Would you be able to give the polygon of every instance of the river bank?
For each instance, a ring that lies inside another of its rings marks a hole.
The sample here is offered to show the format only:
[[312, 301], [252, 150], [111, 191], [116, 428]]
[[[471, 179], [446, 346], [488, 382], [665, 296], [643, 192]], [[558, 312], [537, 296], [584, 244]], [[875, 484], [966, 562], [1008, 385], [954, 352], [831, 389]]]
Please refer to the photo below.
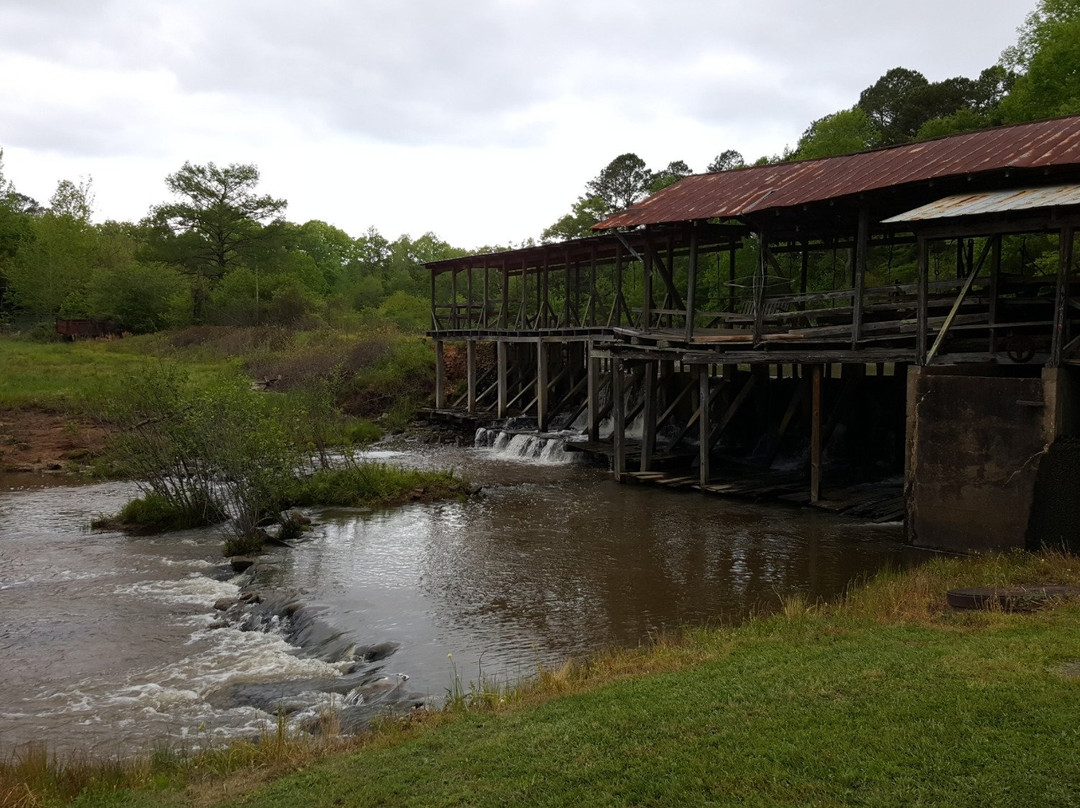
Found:
[[[509, 805], [739, 804], [744, 805], [1080, 805], [1080, 766], [1075, 757], [1080, 696], [1080, 605], [1061, 602], [1033, 612], [951, 611], [944, 595], [957, 586], [1049, 583], [1080, 585], [1080, 563], [1069, 555], [1017, 555], [935, 560], [903, 573], [885, 573], [832, 605], [811, 605], [797, 597], [787, 600], [781, 613], [729, 628], [692, 630], [658, 643], [601, 655], [548, 672], [513, 689], [453, 700], [445, 711], [385, 726], [342, 750], [265, 742], [234, 751], [230, 768], [220, 750], [185, 762], [164, 758], [129, 769], [128, 782], [109, 778], [83, 795], [82, 805]], [[45, 804], [61, 804], [60, 788], [43, 771], [32, 792]], [[19, 773], [8, 767], [8, 783]]]

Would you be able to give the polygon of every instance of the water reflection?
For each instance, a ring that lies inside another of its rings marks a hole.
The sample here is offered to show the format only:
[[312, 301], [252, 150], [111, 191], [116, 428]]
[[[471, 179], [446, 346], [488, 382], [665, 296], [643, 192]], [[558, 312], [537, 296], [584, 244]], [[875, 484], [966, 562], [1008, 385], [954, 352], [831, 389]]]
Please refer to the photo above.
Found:
[[[797, 509], [763, 507], [687, 492], [613, 483], [605, 472], [585, 467], [504, 462], [489, 451], [409, 448], [380, 454], [380, 460], [424, 467], [455, 466], [486, 489], [469, 502], [416, 504], [389, 511], [316, 510], [316, 527], [296, 549], [270, 551], [261, 561], [255, 584], [267, 592], [295, 592], [318, 621], [296, 636], [271, 621], [269, 633], [219, 625], [214, 600], [237, 596], [240, 584], [218, 575], [220, 536], [211, 530], [136, 539], [85, 530], [93, 514], [114, 511], [133, 493], [130, 485], [119, 484], [0, 493], [0, 654], [0, 753], [25, 740], [46, 739], [57, 749], [140, 750], [165, 738], [205, 741], [253, 733], [283, 699], [311, 701], [315, 711], [327, 693], [377, 703], [384, 690], [440, 699], [451, 684], [452, 664], [466, 681], [484, 675], [506, 681], [605, 647], [631, 644], [682, 624], [735, 620], [796, 590], [813, 598], [837, 595], [850, 581], [887, 565], [906, 565], [921, 556], [901, 544], [901, 527], [870, 525]], [[327, 646], [384, 649], [362, 669], [319, 653]]]

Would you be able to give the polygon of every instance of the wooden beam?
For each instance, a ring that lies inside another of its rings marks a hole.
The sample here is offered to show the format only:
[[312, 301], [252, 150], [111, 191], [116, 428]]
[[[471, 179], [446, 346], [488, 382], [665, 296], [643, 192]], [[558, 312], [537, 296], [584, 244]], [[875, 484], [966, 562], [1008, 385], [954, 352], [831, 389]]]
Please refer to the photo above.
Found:
[[471, 414], [476, 412], [477, 382], [477, 374], [475, 350], [475, 340], [469, 340], [466, 344], [467, 386], [467, 412]]
[[699, 398], [698, 420], [699, 448], [699, 482], [703, 487], [709, 483], [711, 472], [710, 464], [711, 444], [710, 440], [711, 428], [711, 412], [712, 394], [710, 380], [710, 366], [703, 365], [698, 368]]
[[444, 359], [444, 343], [440, 340], [436, 340], [435, 345], [436, 360], [435, 365], [436, 376], [435, 383], [435, 409], [443, 409], [445, 406], [446, 388], [446, 373]]
[[759, 378], [757, 374], [751, 374], [729, 406], [720, 422], [716, 431], [709, 439], [710, 448], [717, 443], [740, 409], [742, 405], [747, 399], [755, 387]]
[[538, 430], [545, 433], [548, 429], [549, 413], [548, 409], [549, 393], [549, 373], [548, 358], [549, 352], [546, 344], [541, 338], [536, 341], [537, 353], [537, 370], [536, 393]]
[[928, 332], [929, 243], [927, 239], [920, 235], [917, 244], [918, 259], [917, 321], [916, 346], [917, 364], [921, 366], [926, 363]]
[[1059, 263], [1056, 287], [1050, 362], [1050, 367], [1060, 367], [1062, 361], [1063, 347], [1067, 339], [1067, 324], [1066, 311], [1068, 296], [1068, 278], [1071, 271], [1073, 256], [1074, 229], [1070, 224], [1061, 228], [1059, 239]]
[[590, 341], [588, 348], [587, 364], [588, 388], [587, 392], [588, 412], [588, 424], [589, 440], [594, 442], [599, 441], [600, 414], [600, 382], [601, 360], [593, 356], [593, 346]]
[[765, 280], [770, 259], [769, 252], [768, 232], [767, 228], [763, 227], [760, 234], [760, 254], [757, 268], [755, 273], [753, 287], [753, 344], [758, 345], [763, 341], [764, 327], [764, 312]]
[[689, 253], [688, 280], [685, 326], [685, 338], [688, 343], [694, 338], [694, 327], [697, 283], [698, 265], [698, 232], [696, 227], [691, 229]]
[[771, 468], [779, 451], [780, 443], [806, 397], [809, 380], [805, 377], [796, 384], [794, 393], [777, 431], [775, 444], [772, 448], [766, 463], [766, 468]]
[[991, 236], [992, 249], [990, 275], [990, 297], [988, 322], [990, 329], [988, 349], [992, 354], [997, 352], [998, 337], [995, 327], [998, 322], [1001, 265], [1002, 261], [1002, 237], [999, 233]]
[[812, 402], [810, 460], [810, 501], [812, 505], [819, 502], [821, 498], [821, 481], [822, 477], [821, 468], [822, 440], [821, 420], [822, 408], [822, 365], [814, 365], [812, 369], [812, 385], [811, 398]]
[[615, 480], [620, 483], [625, 472], [626, 442], [625, 426], [626, 428], [623, 370], [623, 361], [615, 358], [611, 363], [611, 381], [613, 420], [613, 468]]
[[870, 240], [869, 228], [870, 224], [870, 215], [868, 207], [864, 204], [859, 207], [855, 252], [852, 333], [852, 350], [856, 350], [861, 337], [863, 314], [865, 280]]
[[508, 407], [508, 344], [500, 340], [496, 345], [497, 359], [497, 382], [498, 386], [497, 401], [497, 414], [499, 418], [506, 418]]
[[657, 378], [657, 361], [645, 362], [643, 385], [643, 424], [639, 466], [641, 471], [645, 472], [651, 470], [652, 461], [656, 446]]
[[950, 311], [929, 352], [925, 361], [926, 365], [932, 362], [938, 351], [968, 293], [972, 287], [981, 270], [990, 247], [991, 242], [987, 241], [977, 264], [969, 274]]

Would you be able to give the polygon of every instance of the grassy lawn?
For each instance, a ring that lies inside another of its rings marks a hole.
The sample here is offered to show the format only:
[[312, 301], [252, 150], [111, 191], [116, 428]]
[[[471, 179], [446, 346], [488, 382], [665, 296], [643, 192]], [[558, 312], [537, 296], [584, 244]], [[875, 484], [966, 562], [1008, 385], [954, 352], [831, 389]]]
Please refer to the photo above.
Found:
[[948, 587], [1033, 582], [1080, 585], [1080, 561], [1070, 556], [1014, 556], [937, 560], [910, 572], [884, 575], [837, 605], [812, 607], [791, 600], [780, 614], [730, 629], [692, 631], [678, 641], [605, 655], [546, 675], [516, 692], [483, 696], [425, 720], [392, 725], [345, 752], [329, 753], [253, 754], [230, 774], [206, 776], [207, 762], [181, 776], [146, 772], [138, 789], [91, 788], [77, 805], [415, 806], [472, 805], [693, 805], [1080, 806], [1080, 604], [1060, 604], [1034, 613], [952, 612], [943, 601]]
[[[63, 342], [42, 343], [8, 338], [0, 339], [0, 408], [35, 406], [77, 411], [107, 399], [123, 387], [132, 376], [163, 360], [157, 354], [158, 343], [153, 338], [135, 337], [119, 340], [88, 340], [71, 343]], [[213, 372], [227, 367], [226, 362], [194, 361], [188, 359], [183, 365], [196, 374]]]

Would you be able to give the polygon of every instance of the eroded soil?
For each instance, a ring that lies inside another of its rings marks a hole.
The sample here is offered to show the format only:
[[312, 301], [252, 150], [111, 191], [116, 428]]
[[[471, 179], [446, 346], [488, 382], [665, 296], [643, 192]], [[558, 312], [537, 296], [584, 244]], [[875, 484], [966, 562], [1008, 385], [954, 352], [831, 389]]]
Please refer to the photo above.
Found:
[[104, 449], [108, 431], [103, 427], [67, 414], [38, 409], [0, 409], [0, 475], [78, 474]]

